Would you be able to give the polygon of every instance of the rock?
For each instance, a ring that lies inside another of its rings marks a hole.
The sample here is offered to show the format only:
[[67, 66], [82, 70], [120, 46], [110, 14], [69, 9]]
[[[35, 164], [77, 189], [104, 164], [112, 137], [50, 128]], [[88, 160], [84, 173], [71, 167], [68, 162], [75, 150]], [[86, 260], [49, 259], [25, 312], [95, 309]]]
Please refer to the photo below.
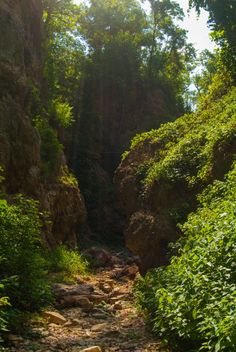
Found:
[[116, 310], [122, 310], [123, 307], [121, 303], [118, 302], [114, 304], [113, 309]]
[[85, 296], [75, 296], [71, 295], [73, 296], [65, 296], [58, 304], [59, 307], [67, 308], [72, 307], [91, 308], [93, 307], [93, 303]]
[[121, 288], [117, 288], [115, 289], [114, 289], [110, 296], [111, 297], [120, 297], [124, 296], [128, 294], [128, 291]]
[[43, 36], [43, 9], [41, 0], [0, 0], [0, 29], [1, 33], [0, 48], [0, 164], [4, 170], [4, 187], [6, 193], [14, 194], [19, 193], [24, 194], [39, 201], [41, 210], [50, 213], [51, 223], [46, 225], [43, 234], [43, 239], [50, 248], [62, 243], [67, 243], [70, 247], [77, 246], [77, 236], [86, 219], [86, 210], [84, 200], [76, 184], [70, 184], [62, 179], [62, 168], [66, 174], [67, 167], [63, 151], [57, 157], [57, 166], [48, 179], [44, 172], [41, 148], [43, 144], [33, 122], [32, 115], [32, 109], [37, 99], [37, 106], [40, 110], [44, 105], [43, 101], [48, 99], [47, 93], [42, 91], [43, 85]]
[[59, 284], [58, 283], [53, 285], [53, 291], [55, 296], [59, 299], [62, 297], [64, 298], [65, 296], [74, 295], [88, 295], [94, 292], [94, 288], [92, 285], [88, 284], [71, 285]]
[[122, 263], [121, 259], [116, 256], [111, 256], [111, 264], [113, 265], [122, 264]]
[[115, 338], [119, 336], [120, 335], [120, 331], [116, 329], [111, 329], [113, 330], [109, 330], [104, 333], [104, 336], [112, 338]]
[[94, 347], [89, 347], [85, 349], [79, 351], [78, 349], [78, 352], [102, 352], [101, 348], [98, 346], [92, 346]]
[[56, 324], [61, 325], [65, 324], [67, 320], [63, 317], [60, 313], [52, 311], [46, 311], [42, 314], [45, 319], [46, 319], [51, 323], [52, 323]]
[[81, 296], [76, 296], [76, 301], [78, 305], [82, 308], [91, 308], [93, 305], [87, 297]]
[[111, 292], [113, 288], [109, 283], [105, 283], [101, 282], [98, 287], [105, 293], [107, 293], [107, 294]]
[[20, 344], [24, 341], [22, 337], [20, 336], [18, 336], [13, 334], [9, 334], [6, 336], [6, 340], [11, 344], [16, 346]]
[[128, 156], [123, 160], [117, 169], [114, 177], [114, 181], [118, 198], [117, 206], [123, 216], [124, 235], [127, 248], [140, 259], [139, 268], [142, 275], [146, 273], [148, 269], [165, 265], [169, 262], [168, 249], [169, 242], [175, 242], [179, 235], [179, 231], [176, 228], [176, 224], [171, 215], [170, 209], [179, 209], [183, 203], [190, 205], [194, 203], [195, 196], [193, 190], [188, 189], [187, 183], [175, 183], [164, 178], [151, 184], [145, 192], [145, 196], [143, 196], [143, 191], [142, 182], [137, 182], [137, 170], [151, 160], [155, 159], [155, 155], [160, 152], [162, 146], [158, 143], [153, 143], [153, 139], [147, 139], [142, 143], [138, 143], [136, 147], [132, 149]]
[[94, 315], [93, 313], [93, 318], [98, 319], [107, 319], [107, 314], [105, 313], [95, 313]]
[[125, 277], [129, 279], [134, 280], [139, 271], [138, 266], [135, 264], [131, 265], [133, 266], [127, 266], [123, 269], [117, 274], [117, 279], [123, 277]]
[[102, 302], [107, 302], [108, 300], [108, 296], [96, 294], [93, 294], [89, 296], [89, 299], [96, 304], [98, 304]]
[[84, 253], [85, 255], [91, 258], [92, 263], [94, 267], [102, 267], [111, 265], [111, 260], [112, 256], [109, 252], [105, 250], [100, 248], [93, 247], [89, 249], [87, 249]]
[[92, 325], [91, 331], [93, 332], [97, 332], [104, 331], [105, 327], [106, 329], [108, 325], [106, 324], [108, 323], [100, 323], [102, 324], [97, 324], [93, 326]]

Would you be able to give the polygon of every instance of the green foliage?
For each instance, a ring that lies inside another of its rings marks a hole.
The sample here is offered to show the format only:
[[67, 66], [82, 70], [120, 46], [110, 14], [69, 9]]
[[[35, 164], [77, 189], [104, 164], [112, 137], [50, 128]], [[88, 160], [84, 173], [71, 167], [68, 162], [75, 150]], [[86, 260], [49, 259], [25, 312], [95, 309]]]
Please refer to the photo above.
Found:
[[59, 98], [57, 98], [52, 101], [51, 106], [50, 112], [55, 118], [58, 123], [59, 121], [59, 125], [65, 128], [69, 127], [73, 122], [74, 120], [72, 110], [73, 110], [69, 103], [61, 101]]
[[66, 185], [69, 185], [74, 187], [78, 187], [78, 181], [76, 177], [70, 172], [66, 166], [62, 167], [61, 167], [60, 171], [60, 175], [58, 179], [59, 181], [60, 182]]
[[181, 228], [184, 237], [177, 243], [178, 256], [172, 257], [170, 265], [165, 268], [159, 268], [148, 273], [145, 278], [141, 278], [136, 287], [136, 297], [141, 308], [145, 312], [154, 332], [173, 343], [174, 350], [179, 351], [181, 344], [185, 351], [224, 351], [231, 352], [236, 349], [236, 332], [235, 328], [236, 320], [236, 293], [235, 289], [236, 279], [236, 204], [235, 200], [236, 184], [236, 164], [229, 174], [225, 182], [219, 181], [208, 187], [200, 197], [201, 207], [194, 213], [189, 216], [188, 220]]
[[[3, 297], [4, 285], [4, 281], [2, 280], [0, 280], [0, 344], [2, 341], [2, 333], [6, 332], [7, 330], [7, 325], [5, 308], [8, 306], [9, 306], [9, 301], [8, 297], [4, 296]], [[2, 259], [0, 256], [0, 262], [1, 264]]]
[[[135, 137], [131, 143], [131, 150], [140, 146], [145, 143], [150, 143], [156, 145], [156, 152], [152, 162], [146, 165], [142, 182], [145, 186], [148, 189], [154, 181], [165, 179], [171, 182], [183, 181], [190, 187], [209, 183], [213, 177], [223, 177], [225, 169], [229, 168], [235, 156], [234, 150], [236, 130], [236, 89], [232, 88], [229, 93], [224, 96], [213, 101], [205, 100], [202, 108], [195, 113], [181, 117], [174, 122], [162, 125], [160, 129], [144, 133]], [[217, 168], [217, 163], [221, 157], [221, 170]], [[223, 157], [222, 153], [227, 150], [228, 152], [227, 157]]]
[[[2, 199], [0, 201], [0, 252], [2, 257], [0, 269], [1, 280], [4, 280], [3, 285], [1, 288], [2, 294], [1, 303], [8, 303], [3, 297], [8, 297], [11, 304], [9, 307], [4, 307], [4, 319], [8, 320], [12, 324], [13, 320], [23, 311], [31, 312], [39, 309], [50, 302], [50, 290], [45, 279], [45, 262], [41, 254], [41, 249], [40, 232], [41, 226], [40, 215], [38, 209], [38, 203], [32, 200], [26, 199], [21, 196], [17, 196], [12, 204]], [[1, 331], [4, 326], [4, 320], [1, 321]], [[1, 306], [0, 312], [3, 311]], [[2, 312], [0, 316], [2, 318]]]
[[61, 95], [69, 105], [73, 107], [76, 90], [78, 89], [78, 81], [81, 75], [81, 66], [83, 62], [84, 50], [84, 46], [82, 43], [81, 38], [79, 21], [80, 15], [80, 10], [79, 6], [75, 5], [72, 0], [61, 0], [59, 1], [43, 0], [43, 7], [44, 13], [43, 17], [45, 36], [44, 42], [46, 57], [44, 68], [45, 77], [46, 77], [49, 84], [49, 95], [51, 99], [56, 99]]
[[65, 280], [70, 279], [77, 275], [82, 275], [86, 273], [88, 269], [88, 264], [86, 260], [76, 251], [67, 249], [67, 247], [62, 245], [57, 247], [54, 251], [48, 253], [47, 258], [49, 271], [53, 273], [61, 273], [60, 277]]
[[41, 141], [40, 150], [42, 165], [43, 170], [46, 177], [49, 177], [56, 174], [59, 170], [61, 153], [63, 149], [63, 147], [59, 142], [57, 135], [57, 133], [53, 128], [49, 126], [47, 122], [43, 120], [40, 117], [35, 120], [35, 125], [40, 135]]
[[151, 16], [147, 15], [143, 10], [138, 0], [127, 0], [89, 1], [84, 7], [84, 11], [81, 17], [81, 31], [85, 40], [89, 45], [90, 57], [96, 71], [92, 74], [97, 78], [116, 86], [124, 96], [129, 96], [134, 82], [143, 81], [150, 86], [157, 86], [162, 88], [168, 96], [172, 110], [176, 114], [183, 111], [183, 101], [182, 96], [189, 83], [189, 72], [192, 68], [192, 62], [195, 56], [193, 47], [186, 42], [186, 32], [176, 24], [176, 20], [182, 21], [184, 13], [176, 2], [168, 0], [151, 2]]

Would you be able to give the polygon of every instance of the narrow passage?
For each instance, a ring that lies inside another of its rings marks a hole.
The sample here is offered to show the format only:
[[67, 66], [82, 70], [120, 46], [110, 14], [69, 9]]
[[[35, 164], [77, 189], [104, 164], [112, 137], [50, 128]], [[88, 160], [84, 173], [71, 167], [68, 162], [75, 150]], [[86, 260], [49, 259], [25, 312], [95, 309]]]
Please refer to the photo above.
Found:
[[[55, 284], [54, 291], [56, 298], [55, 311], [45, 313], [47, 317], [43, 322], [34, 322], [31, 335], [28, 339], [17, 339], [11, 341], [16, 345], [8, 351], [15, 352], [51, 352], [55, 351], [60, 352], [71, 352], [90, 351], [91, 347], [98, 346], [102, 352], [160, 352], [167, 351], [155, 337], [146, 330], [142, 316], [137, 311], [134, 305], [134, 298], [132, 292], [133, 283], [138, 270], [133, 257], [124, 253], [115, 253], [107, 255], [109, 253], [104, 251], [105, 255], [103, 260], [107, 263], [102, 263], [100, 267], [96, 268], [94, 274], [82, 279], [78, 278], [78, 284], [69, 285], [61, 284]], [[91, 352], [99, 351], [99, 349], [91, 349]]]

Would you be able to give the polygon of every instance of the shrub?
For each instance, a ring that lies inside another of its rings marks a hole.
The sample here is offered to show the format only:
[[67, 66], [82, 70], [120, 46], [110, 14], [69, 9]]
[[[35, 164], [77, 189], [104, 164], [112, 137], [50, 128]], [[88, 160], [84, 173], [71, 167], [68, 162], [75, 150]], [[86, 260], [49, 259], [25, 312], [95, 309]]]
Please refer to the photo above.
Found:
[[67, 249], [67, 247], [63, 245], [59, 245], [53, 252], [48, 253], [48, 267], [50, 272], [59, 273], [63, 273], [62, 278], [65, 279], [70, 279], [74, 276], [79, 274], [82, 275], [86, 273], [88, 268], [88, 264], [86, 260], [76, 251]]
[[25, 311], [31, 312], [39, 309], [50, 302], [51, 296], [50, 290], [45, 278], [45, 262], [41, 254], [40, 230], [41, 228], [40, 215], [38, 209], [38, 203], [32, 200], [26, 199], [22, 196], [17, 196], [12, 204], [2, 199], [0, 201], [0, 252], [3, 257], [0, 268], [0, 276], [5, 281], [2, 287], [3, 295], [9, 297], [11, 305], [5, 309], [6, 320], [10, 316], [15, 316], [19, 313]]
[[[2, 333], [6, 332], [7, 330], [7, 325], [5, 309], [9, 304], [9, 302], [8, 297], [3, 296], [2, 292], [4, 291], [4, 283], [1, 279], [0, 284], [0, 343], [2, 342], [2, 338], [1, 337]], [[0, 256], [0, 264], [2, 260]]]
[[64, 102], [59, 98], [52, 100], [50, 110], [51, 113], [56, 119], [62, 127], [66, 128], [70, 126], [73, 122], [74, 121], [73, 116], [72, 107], [66, 102]]
[[190, 215], [187, 222], [181, 227], [183, 236], [176, 245], [179, 256], [172, 257], [170, 265], [165, 268], [158, 268], [148, 273], [145, 277], [140, 279], [135, 289], [138, 305], [144, 312], [155, 333], [173, 343], [176, 348], [174, 350], [179, 351], [178, 346], [185, 342], [184, 351], [223, 351], [231, 352], [236, 350], [236, 273], [236, 203], [235, 199], [236, 187], [236, 164], [225, 181], [217, 181], [206, 189], [199, 198], [201, 206], [196, 212]]
[[78, 181], [77, 179], [72, 172], [70, 172], [67, 166], [62, 166], [60, 169], [60, 175], [57, 180], [63, 184], [67, 185], [78, 188]]

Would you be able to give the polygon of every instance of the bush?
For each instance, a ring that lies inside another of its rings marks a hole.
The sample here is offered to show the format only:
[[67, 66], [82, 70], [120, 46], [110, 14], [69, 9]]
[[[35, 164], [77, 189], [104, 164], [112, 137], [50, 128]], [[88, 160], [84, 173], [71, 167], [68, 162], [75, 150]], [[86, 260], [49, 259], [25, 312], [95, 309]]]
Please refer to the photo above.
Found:
[[[40, 215], [38, 211], [38, 203], [32, 200], [26, 199], [21, 196], [17, 196], [12, 204], [2, 199], [0, 201], [0, 251], [2, 258], [0, 269], [0, 273], [1, 279], [5, 280], [4, 285], [2, 287], [3, 296], [9, 297], [11, 305], [4, 309], [6, 319], [10, 316], [15, 316], [19, 313], [25, 311], [31, 312], [39, 309], [50, 302], [51, 296], [50, 290], [45, 278], [45, 262], [41, 254], [42, 250], [41, 248], [40, 233], [41, 226]], [[5, 317], [3, 318], [2, 323], [4, 328]], [[2, 302], [6, 303], [6, 299], [2, 298]]]
[[52, 100], [50, 108], [50, 112], [56, 119], [62, 127], [66, 128], [68, 127], [74, 122], [73, 115], [72, 107], [66, 102], [64, 102], [59, 98]]
[[58, 181], [63, 184], [66, 185], [67, 185], [78, 188], [78, 181], [76, 177], [74, 176], [72, 172], [70, 172], [67, 166], [62, 166], [60, 169], [60, 174], [58, 178]]
[[70, 250], [65, 247], [67, 246], [62, 245], [57, 247], [54, 251], [48, 253], [48, 268], [50, 272], [58, 273], [62, 273], [62, 278], [65, 279], [70, 279], [74, 277], [72, 276], [78, 275], [82, 275], [86, 273], [88, 268], [88, 264], [86, 260], [76, 251]]
[[[6, 318], [5, 307], [9, 305], [9, 301], [7, 297], [3, 296], [2, 293], [4, 290], [4, 283], [1, 279], [0, 284], [0, 344], [2, 341], [1, 334], [7, 331], [7, 323]], [[0, 264], [1, 262], [1, 256], [0, 258]]]
[[231, 352], [236, 350], [236, 292], [235, 288], [236, 278], [236, 205], [235, 197], [236, 191], [236, 164], [230, 173], [225, 182], [217, 181], [206, 189], [199, 198], [201, 206], [197, 211], [189, 216], [188, 220], [181, 228], [184, 236], [176, 245], [179, 256], [172, 257], [170, 265], [165, 268], [158, 268], [148, 273], [145, 278], [140, 279], [135, 289], [138, 305], [144, 312], [155, 333], [173, 343], [176, 351], [179, 351], [178, 347], [184, 343], [184, 351], [223, 351]]

